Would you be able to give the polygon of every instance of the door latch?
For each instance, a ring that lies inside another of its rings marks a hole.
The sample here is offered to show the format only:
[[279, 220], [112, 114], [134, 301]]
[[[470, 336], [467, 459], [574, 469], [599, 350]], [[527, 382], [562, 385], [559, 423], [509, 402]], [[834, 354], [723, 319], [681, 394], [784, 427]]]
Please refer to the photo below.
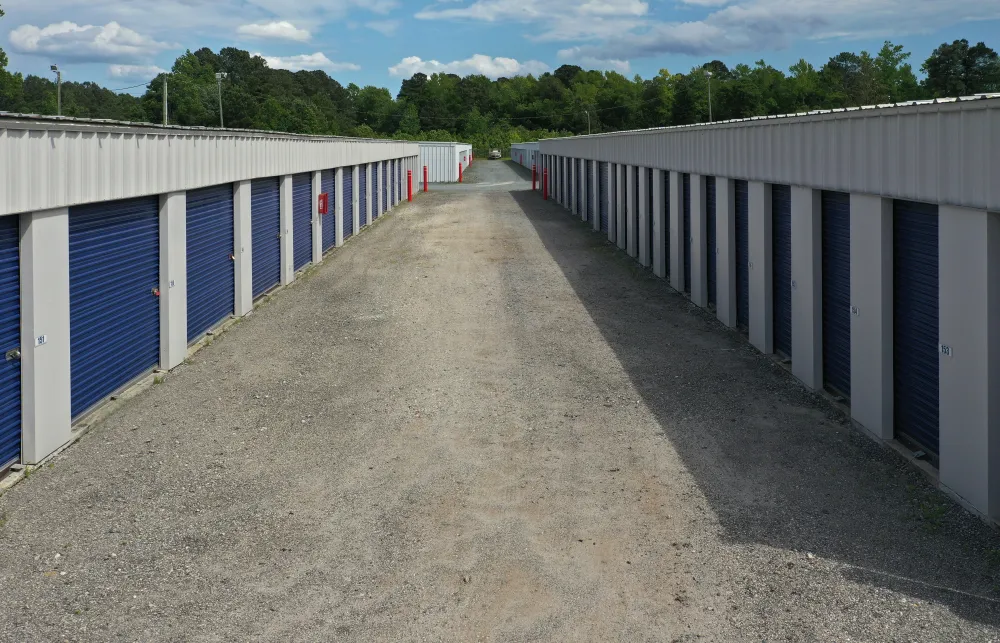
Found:
[[21, 352], [19, 348], [8, 350], [5, 355], [5, 359], [7, 362], [20, 361], [21, 359]]

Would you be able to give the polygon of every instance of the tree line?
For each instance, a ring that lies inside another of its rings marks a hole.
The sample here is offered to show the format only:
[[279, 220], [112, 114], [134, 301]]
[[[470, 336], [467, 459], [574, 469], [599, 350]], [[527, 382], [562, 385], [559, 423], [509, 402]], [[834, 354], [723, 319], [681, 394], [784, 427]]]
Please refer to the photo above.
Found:
[[[177, 58], [170, 71], [150, 81], [142, 95], [115, 92], [91, 82], [63, 82], [62, 90], [63, 115], [156, 123], [162, 122], [164, 79], [168, 84], [168, 115], [170, 124], [213, 127], [219, 124], [219, 89], [216, 72], [226, 73], [221, 89], [225, 126], [299, 133], [442, 141], [460, 139], [480, 150], [508, 147], [512, 143], [556, 136], [697, 123], [709, 120], [709, 90], [712, 120], [720, 120], [1000, 91], [1000, 56], [984, 44], [958, 40], [938, 46], [922, 65], [923, 79], [917, 78], [904, 47], [887, 41], [876, 54], [842, 52], [817, 68], [801, 59], [785, 72], [762, 61], [730, 67], [715, 59], [680, 75], [663, 70], [650, 79], [565, 65], [548, 74], [494, 79], [479, 75], [417, 74], [405, 80], [395, 98], [387, 88], [341, 84], [323, 71], [289, 71], [269, 68], [263, 58], [235, 48], [189, 50]], [[6, 54], [0, 48], [0, 111], [42, 114], [56, 114], [56, 87], [52, 79], [8, 71]]]

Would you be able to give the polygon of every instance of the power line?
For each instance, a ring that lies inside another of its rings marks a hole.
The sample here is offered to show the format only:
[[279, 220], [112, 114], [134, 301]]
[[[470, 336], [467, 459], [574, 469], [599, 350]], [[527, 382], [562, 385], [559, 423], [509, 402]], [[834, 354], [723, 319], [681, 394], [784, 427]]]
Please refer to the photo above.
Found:
[[146, 82], [131, 86], [117, 89], [111, 89], [107, 91], [115, 92], [126, 91], [126, 90], [133, 89], [144, 86], [147, 87], [154, 81], [152, 80]]

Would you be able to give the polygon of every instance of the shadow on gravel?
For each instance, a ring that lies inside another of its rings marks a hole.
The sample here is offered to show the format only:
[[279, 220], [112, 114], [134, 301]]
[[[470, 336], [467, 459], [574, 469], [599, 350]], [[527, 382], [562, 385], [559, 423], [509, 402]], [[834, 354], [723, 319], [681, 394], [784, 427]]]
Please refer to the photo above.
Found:
[[1000, 535], [933, 488], [901, 458], [853, 430], [840, 413], [798, 384], [787, 371], [753, 349], [739, 335], [684, 298], [554, 202], [544, 202], [537, 192], [511, 192], [610, 346], [711, 505], [721, 524], [725, 541], [735, 544], [757, 544], [816, 555], [842, 564], [841, 573], [852, 581], [892, 590], [946, 606], [964, 618], [1000, 627]]

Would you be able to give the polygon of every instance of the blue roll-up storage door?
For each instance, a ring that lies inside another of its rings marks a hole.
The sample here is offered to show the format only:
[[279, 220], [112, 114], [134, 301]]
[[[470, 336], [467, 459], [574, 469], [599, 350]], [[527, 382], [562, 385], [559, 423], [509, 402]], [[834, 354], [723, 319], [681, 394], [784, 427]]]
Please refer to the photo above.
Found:
[[336, 240], [335, 233], [336, 191], [335, 170], [324, 170], [321, 174], [321, 188], [322, 192], [328, 195], [328, 210], [327, 214], [321, 216], [323, 243], [324, 251], [329, 249], [335, 245]]
[[71, 208], [69, 214], [70, 339], [71, 361], [71, 413], [75, 419], [138, 377], [158, 366], [160, 345], [160, 300], [156, 293], [159, 286], [159, 198], [153, 197], [94, 204]]
[[343, 192], [342, 197], [343, 219], [343, 230], [345, 239], [354, 234], [353, 199], [353, 166], [343, 168]]
[[21, 451], [22, 421], [21, 405], [22, 401], [20, 360], [6, 361], [6, 353], [20, 348], [20, 331], [19, 216], [1, 216], [0, 221], [0, 471], [20, 459]]
[[848, 193], [825, 191], [821, 195], [822, 241], [822, 346], [824, 387], [848, 400], [851, 394], [851, 343], [850, 286], [851, 282], [850, 257], [850, 197]]
[[587, 212], [586, 209], [586, 198], [582, 173], [580, 167], [580, 161], [575, 161], [577, 191], [578, 195], [578, 209], [585, 218]]
[[366, 212], [367, 214], [367, 165], [361, 165], [359, 168], [359, 201], [360, 221], [364, 222], [367, 217]]
[[748, 182], [744, 180], [734, 180], [734, 189], [736, 254], [737, 308], [737, 324], [744, 329], [748, 327], [749, 321], [749, 215]]
[[773, 268], [772, 273], [773, 287], [773, 338], [775, 351], [789, 358], [792, 358], [792, 304], [791, 283], [792, 279], [791, 268], [791, 187], [787, 185], [772, 185], [772, 254]]
[[895, 200], [893, 211], [893, 284], [894, 304], [893, 313], [894, 345], [894, 414], [896, 434], [937, 455], [939, 447], [939, 304], [938, 210], [936, 205]]
[[382, 213], [387, 212], [390, 206], [388, 199], [389, 194], [388, 189], [389, 179], [388, 162], [383, 161], [382, 166], [383, 175], [382, 188], [382, 203], [383, 201]]
[[378, 218], [382, 213], [382, 206], [379, 197], [379, 172], [381, 163], [376, 162], [371, 164], [372, 170], [372, 191], [373, 205], [372, 209], [373, 213], [373, 218]]
[[715, 176], [705, 176], [706, 194], [706, 236], [708, 304], [717, 305], [717, 246], [716, 181]]
[[665, 263], [665, 272], [669, 280], [671, 268], [671, 227], [670, 204], [671, 200], [670, 179], [671, 171], [665, 171], [662, 173], [663, 185], [663, 199], [662, 204], [664, 220], [664, 245], [662, 249]]
[[232, 183], [187, 192], [186, 209], [187, 287], [187, 341], [192, 342], [233, 314], [235, 303], [235, 281], [233, 255], [234, 249], [234, 201]]
[[655, 217], [653, 193], [654, 193], [654, 170], [651, 168], [647, 168], [647, 179], [646, 184], [647, 190], [645, 196], [647, 208], [646, 207], [647, 219], [647, 243], [648, 259], [651, 266], [653, 262], [655, 241], [654, 228], [654, 221]]
[[310, 263], [312, 256], [312, 173], [307, 173], [293, 175], [293, 229], [294, 267], [296, 271]]
[[586, 190], [588, 197], [588, 221], [593, 223], [598, 214], [597, 205], [594, 201], [594, 161], [587, 160], [586, 163]]
[[691, 195], [690, 174], [684, 173], [682, 176], [682, 208], [683, 224], [682, 237], [684, 245], [683, 275], [684, 281], [683, 288], [685, 293], [691, 293], [691, 256], [692, 242], [691, 219]]
[[280, 283], [280, 179], [276, 177], [251, 181], [251, 224], [252, 246], [252, 289], [254, 298], [261, 296]]
[[609, 219], [608, 205], [609, 183], [609, 163], [601, 162], [600, 167], [599, 196], [600, 222], [600, 230], [606, 234], [608, 233]]
[[392, 203], [394, 204], [398, 203], [398, 163], [395, 159], [391, 161], [392, 185]]

